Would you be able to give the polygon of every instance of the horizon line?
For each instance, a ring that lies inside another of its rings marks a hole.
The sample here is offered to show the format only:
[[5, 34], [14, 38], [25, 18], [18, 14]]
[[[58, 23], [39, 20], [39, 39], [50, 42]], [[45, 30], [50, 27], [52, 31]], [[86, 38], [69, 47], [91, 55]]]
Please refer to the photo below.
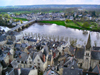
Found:
[[31, 6], [34, 5], [32, 6], [37, 5], [100, 5], [100, 4], [33, 4], [31, 5], [10, 5], [0, 6], [0, 7], [11, 6]]

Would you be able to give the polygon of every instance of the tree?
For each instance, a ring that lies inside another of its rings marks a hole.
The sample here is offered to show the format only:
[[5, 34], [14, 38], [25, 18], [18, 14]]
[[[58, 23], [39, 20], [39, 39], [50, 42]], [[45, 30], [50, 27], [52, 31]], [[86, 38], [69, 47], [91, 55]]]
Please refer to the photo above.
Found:
[[71, 46], [75, 47], [77, 42], [77, 39], [73, 40], [75, 39], [70, 39], [70, 42]]
[[4, 17], [5, 18], [11, 19], [11, 17], [7, 14], [5, 14]]
[[82, 27], [86, 28], [90, 26], [88, 22], [83, 23], [83, 26]]
[[70, 22], [72, 20], [66, 19], [66, 22]]
[[96, 15], [95, 11], [92, 11], [92, 16], [95, 17]]
[[20, 19], [21, 25], [23, 23], [22, 19], [21, 21]]

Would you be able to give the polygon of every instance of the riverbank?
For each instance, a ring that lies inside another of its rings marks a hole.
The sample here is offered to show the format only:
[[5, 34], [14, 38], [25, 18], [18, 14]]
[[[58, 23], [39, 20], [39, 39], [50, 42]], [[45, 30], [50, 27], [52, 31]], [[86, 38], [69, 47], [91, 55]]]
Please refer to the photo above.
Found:
[[[67, 27], [76, 29], [83, 30], [95, 31], [100, 32], [100, 30], [95, 22], [89, 22], [89, 26], [87, 27], [88, 26], [84, 27], [83, 26], [83, 22], [79, 22], [78, 20], [78, 22], [74, 21], [67, 22], [63, 21], [37, 21], [40, 23], [45, 23], [54, 24], [61, 25]], [[93, 24], [94, 24], [94, 25], [93, 26]]]
[[26, 18], [20, 18], [12, 17], [12, 18], [17, 20], [28, 21]]

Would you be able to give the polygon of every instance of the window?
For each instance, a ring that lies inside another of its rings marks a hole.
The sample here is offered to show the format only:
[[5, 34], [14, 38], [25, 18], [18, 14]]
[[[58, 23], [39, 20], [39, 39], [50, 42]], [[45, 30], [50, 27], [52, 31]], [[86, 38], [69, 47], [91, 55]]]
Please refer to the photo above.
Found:
[[40, 69], [40, 67], [37, 68]]
[[40, 65], [40, 63], [37, 64]]
[[30, 69], [32, 67], [30, 64]]
[[25, 64], [27, 64], [27, 62], [25, 60]]
[[88, 60], [88, 58], [85, 59]]
[[23, 64], [23, 61], [22, 62]]
[[30, 63], [31, 65], [31, 62]]
[[89, 53], [86, 53], [86, 56], [89, 56]]

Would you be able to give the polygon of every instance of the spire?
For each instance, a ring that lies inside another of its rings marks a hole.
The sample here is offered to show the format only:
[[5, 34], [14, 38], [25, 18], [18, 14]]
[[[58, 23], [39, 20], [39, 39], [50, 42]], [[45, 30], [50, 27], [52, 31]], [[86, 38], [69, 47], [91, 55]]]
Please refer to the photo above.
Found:
[[91, 46], [91, 44], [90, 33], [88, 39], [86, 46], [86, 50], [90, 50]]

